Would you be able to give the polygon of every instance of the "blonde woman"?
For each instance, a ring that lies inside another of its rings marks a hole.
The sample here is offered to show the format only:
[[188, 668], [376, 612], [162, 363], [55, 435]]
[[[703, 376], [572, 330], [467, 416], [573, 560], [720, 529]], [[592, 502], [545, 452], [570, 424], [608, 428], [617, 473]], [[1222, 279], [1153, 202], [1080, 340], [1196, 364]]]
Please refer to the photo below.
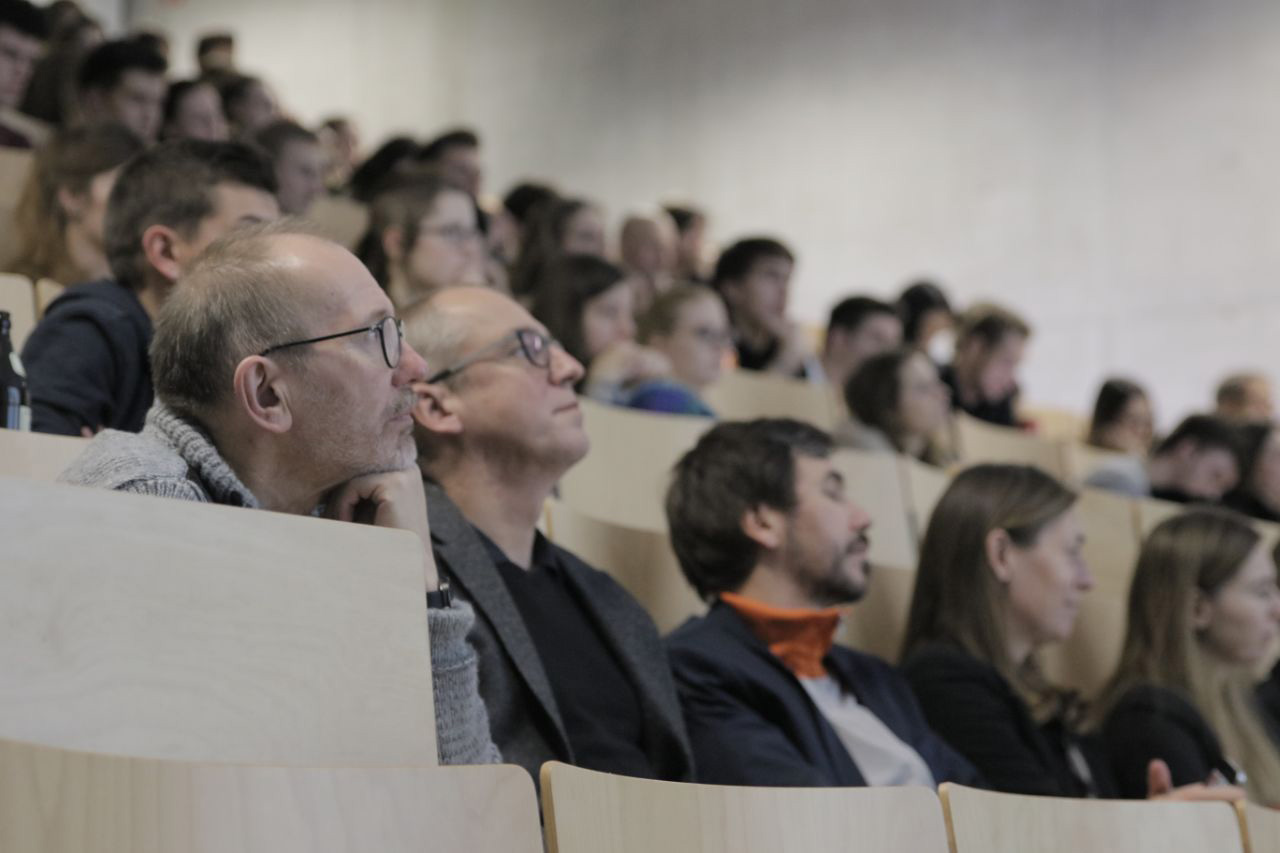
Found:
[[1225, 510], [1193, 510], [1163, 522], [1150, 535], [1142, 548], [1130, 591], [1128, 625], [1121, 661], [1099, 705], [1106, 720], [1102, 728], [1122, 795], [1141, 794], [1146, 764], [1154, 758], [1167, 762], [1175, 784], [1211, 778], [1243, 784], [1252, 800], [1280, 805], [1280, 745], [1261, 713], [1254, 694], [1254, 670], [1270, 656], [1280, 624], [1280, 593], [1276, 581], [1276, 565], [1262, 539], [1245, 518]]

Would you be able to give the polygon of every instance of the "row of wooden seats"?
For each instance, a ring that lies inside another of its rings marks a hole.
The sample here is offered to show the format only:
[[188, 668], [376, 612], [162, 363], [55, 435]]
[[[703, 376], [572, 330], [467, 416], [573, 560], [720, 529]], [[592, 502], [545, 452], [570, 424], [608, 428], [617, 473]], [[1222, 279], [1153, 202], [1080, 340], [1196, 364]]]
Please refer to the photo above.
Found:
[[34, 283], [27, 277], [12, 273], [0, 273], [0, 310], [9, 312], [11, 320], [11, 341], [15, 349], [19, 351], [49, 304], [65, 289], [63, 285], [50, 279], [42, 279]]

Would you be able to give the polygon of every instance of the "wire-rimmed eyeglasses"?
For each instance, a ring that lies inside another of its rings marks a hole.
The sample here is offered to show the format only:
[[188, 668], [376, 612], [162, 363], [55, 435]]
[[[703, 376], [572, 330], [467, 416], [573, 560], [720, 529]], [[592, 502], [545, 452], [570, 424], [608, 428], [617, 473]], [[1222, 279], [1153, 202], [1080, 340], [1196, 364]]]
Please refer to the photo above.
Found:
[[261, 357], [276, 351], [364, 333], [378, 335], [383, 357], [388, 368], [395, 369], [400, 361], [404, 334], [403, 321], [393, 316], [388, 316], [373, 325], [328, 335], [274, 345], [260, 352]]
[[457, 375], [466, 368], [482, 361], [506, 357], [520, 353], [531, 365], [541, 368], [549, 368], [551, 358], [551, 348], [557, 341], [532, 328], [519, 328], [488, 345], [455, 365], [431, 375], [426, 381], [430, 383], [437, 383]]

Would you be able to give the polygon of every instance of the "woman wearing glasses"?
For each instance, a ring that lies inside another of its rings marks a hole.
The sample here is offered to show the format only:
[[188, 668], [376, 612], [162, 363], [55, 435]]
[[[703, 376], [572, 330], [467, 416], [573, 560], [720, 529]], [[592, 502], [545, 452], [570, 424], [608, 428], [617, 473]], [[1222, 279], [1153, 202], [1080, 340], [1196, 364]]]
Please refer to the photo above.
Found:
[[639, 339], [641, 343], [664, 355], [671, 365], [670, 376], [641, 383], [630, 390], [626, 397], [626, 404], [634, 408], [658, 412], [714, 417], [714, 413], [701, 397], [702, 393], [720, 377], [726, 354], [732, 345], [732, 338], [726, 309], [720, 296], [707, 286], [699, 284], [682, 284], [659, 295], [639, 322]]

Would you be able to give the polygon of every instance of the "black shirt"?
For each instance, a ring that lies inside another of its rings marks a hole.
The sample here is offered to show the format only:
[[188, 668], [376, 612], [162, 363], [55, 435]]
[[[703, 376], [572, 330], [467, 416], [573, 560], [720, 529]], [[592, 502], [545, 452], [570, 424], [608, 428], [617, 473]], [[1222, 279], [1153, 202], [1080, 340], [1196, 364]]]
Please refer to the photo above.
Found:
[[616, 655], [581, 602], [580, 594], [559, 562], [559, 549], [537, 533], [531, 566], [527, 571], [509, 560], [497, 546], [477, 529], [522, 617], [547, 674], [574, 756], [573, 764], [590, 769], [635, 777], [654, 778], [658, 777], [644, 749], [644, 732], [639, 695]]
[[983, 400], [975, 405], [967, 405], [962, 401], [954, 369], [950, 364], [939, 369], [940, 378], [950, 389], [953, 409], [963, 411], [977, 419], [1002, 426], [1014, 427], [1018, 425], [1014, 409], [1014, 405], [1017, 395], [1016, 390], [1000, 400], [994, 401]]

